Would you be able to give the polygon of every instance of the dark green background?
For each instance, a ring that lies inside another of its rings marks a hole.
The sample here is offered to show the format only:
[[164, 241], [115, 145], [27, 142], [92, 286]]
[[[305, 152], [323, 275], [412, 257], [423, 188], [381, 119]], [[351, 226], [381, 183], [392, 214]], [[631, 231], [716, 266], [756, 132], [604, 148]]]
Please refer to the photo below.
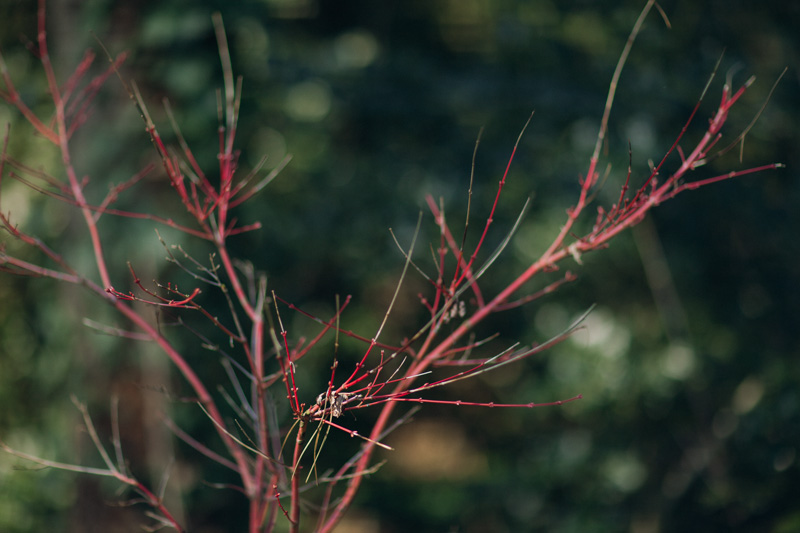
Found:
[[[398, 450], [380, 472], [366, 481], [343, 531], [633, 531], [795, 531], [800, 529], [800, 508], [796, 503], [800, 433], [798, 321], [798, 55], [796, 2], [662, 2], [671, 30], [652, 12], [624, 71], [610, 127], [607, 158], [613, 170], [597, 201], [609, 205], [624, 177], [631, 143], [634, 178], [646, 176], [648, 159], [659, 160], [680, 130], [723, 50], [719, 74], [682, 146], [698, 139], [729, 75], [737, 88], [753, 73], [758, 79], [733, 112], [725, 132], [729, 142], [750, 122], [785, 66], [789, 70], [745, 145], [742, 164], [734, 152], [695, 173], [699, 177], [776, 161], [789, 167], [687, 193], [657, 209], [646, 223], [571, 269], [580, 279], [528, 308], [499, 315], [482, 333], [502, 332], [496, 351], [514, 341], [540, 342], [571, 317], [597, 303], [581, 342], [571, 341], [507, 371], [435, 393], [436, 398], [489, 402], [545, 402], [583, 394], [584, 400], [557, 408], [501, 410], [426, 406], [396, 438]], [[380, 322], [403, 264], [387, 228], [408, 240], [427, 193], [443, 197], [455, 233], [461, 232], [474, 141], [481, 127], [468, 247], [474, 246], [514, 141], [532, 109], [537, 111], [520, 145], [487, 247], [500, 242], [529, 195], [534, 201], [518, 237], [483, 280], [484, 293], [494, 294], [548, 244], [577, 195], [577, 177], [585, 173], [614, 65], [643, 2], [344, 1], [170, 2], [49, 2], [49, 36], [58, 73], [64, 80], [95, 35], [113, 52], [130, 51], [122, 75], [137, 82], [165, 137], [172, 138], [160, 99], [168, 97], [191, 147], [212, 176], [217, 148], [215, 91], [222, 83], [210, 13], [222, 11], [237, 73], [245, 76], [239, 140], [244, 172], [268, 151], [270, 168], [288, 151], [295, 157], [278, 179], [238, 214], [243, 222], [262, 220], [265, 229], [231, 241], [232, 252], [268, 273], [270, 286], [286, 299], [327, 316], [336, 293], [355, 297], [343, 325], [370, 337]], [[101, 431], [109, 435], [108, 396], [120, 396], [124, 448], [136, 475], [156, 485], [164, 457], [178, 453], [175, 484], [184, 487], [187, 522], [192, 531], [242, 531], [246, 514], [240, 497], [200, 482], [232, 481], [159, 432], [156, 411], [165, 409], [200, 436], [210, 428], [193, 410], [158, 392], [188, 393], [154, 348], [101, 336], [79, 326], [82, 317], [123, 326], [98, 299], [48, 281], [0, 276], [0, 437], [25, 450], [59, 460], [98, 465], [68, 395], [89, 402]], [[23, 462], [0, 455], [0, 531], [137, 531], [143, 515], [108, 505], [119, 500], [113, 483], [61, 472], [15, 470]], [[97, 101], [97, 111], [74, 141], [78, 171], [94, 179], [93, 201], [155, 157], [141, 123], [118, 80], [111, 79]], [[105, 217], [103, 229], [116, 285], [128, 288], [126, 261], [133, 261], [142, 278], [193, 284], [165, 262], [151, 223]], [[18, 36], [35, 39], [34, 2], [5, 2], [0, 10], [0, 44], [25, 101], [44, 117], [49, 113], [41, 72]], [[91, 273], [80, 218], [28, 193], [25, 226]], [[120, 207], [180, 218], [176, 199], [158, 171], [120, 201]], [[1, 104], [0, 123], [12, 122], [11, 154], [33, 166], [53, 168], [56, 161], [6, 104]], [[426, 285], [413, 273], [383, 339], [395, 343], [421, 324], [416, 295]], [[208, 380], [225, 381], [216, 356], [176, 327], [174, 338]], [[308, 399], [321, 389], [333, 349], [329, 342], [306, 363]], [[354, 452], [351, 438], [332, 435], [325, 460], [332, 465]], [[168, 243], [182, 243], [201, 261], [209, 250], [171, 230], [160, 229]], [[419, 256], [430, 271], [428, 245], [437, 231], [426, 211]], [[286, 311], [283, 316], [293, 337], [316, 331], [309, 322]], [[3, 211], [16, 213], [12, 195], [23, 189], [3, 175]], [[364, 347], [344, 341], [339, 358], [351, 362]], [[347, 424], [363, 431], [376, 413], [362, 412]], [[304, 117], [291, 112], [296, 98], [304, 111], [322, 104], [320, 116]], [[201, 319], [184, 317], [205, 335], [215, 335]], [[531, 283], [530, 293], [554, 278]], [[646, 265], [668, 267], [650, 275]]]

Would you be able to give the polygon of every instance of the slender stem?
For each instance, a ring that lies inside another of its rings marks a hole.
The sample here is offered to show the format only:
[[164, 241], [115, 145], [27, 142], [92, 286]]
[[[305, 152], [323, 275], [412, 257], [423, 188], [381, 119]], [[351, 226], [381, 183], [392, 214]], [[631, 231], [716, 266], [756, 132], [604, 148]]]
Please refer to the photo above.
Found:
[[83, 194], [82, 186], [77, 177], [71, 159], [65, 113], [65, 103], [60, 91], [50, 59], [46, 39], [45, 12], [45, 0], [39, 0], [38, 23], [38, 40], [40, 59], [44, 69], [48, 84], [48, 88], [55, 106], [56, 116], [56, 128], [58, 140], [57, 144], [61, 152], [62, 159], [67, 175], [71, 191], [80, 208], [89, 232], [101, 281], [104, 287], [110, 287], [111, 283], [103, 252], [103, 249], [95, 219], [92, 212], [87, 206], [87, 202]]
[[301, 420], [296, 437], [293, 458], [293, 468], [291, 480], [291, 498], [290, 521], [290, 533], [298, 533], [300, 524], [300, 468], [300, 459], [302, 455], [304, 439], [306, 430], [307, 422]]

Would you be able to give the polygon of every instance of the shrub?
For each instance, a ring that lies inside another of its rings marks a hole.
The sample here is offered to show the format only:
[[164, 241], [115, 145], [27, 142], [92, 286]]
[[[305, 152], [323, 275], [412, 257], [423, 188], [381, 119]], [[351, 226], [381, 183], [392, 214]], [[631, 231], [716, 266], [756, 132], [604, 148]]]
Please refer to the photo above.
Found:
[[[38, 237], [37, 228], [17, 225], [13, 205], [1, 205], [0, 222], [9, 237], [0, 252], [0, 268], [9, 274], [50, 279], [75, 286], [125, 319], [125, 326], [84, 320], [86, 326], [127, 341], [152, 340], [175, 367], [191, 392], [175, 394], [181, 402], [197, 405], [216, 434], [215, 442], [194, 437], [169, 415], [163, 420], [176, 436], [206, 459], [234, 473], [237, 481], [218, 484], [242, 494], [248, 505], [249, 531], [298, 530], [310, 517], [316, 531], [333, 531], [367, 478], [382, 466], [375, 456], [391, 432], [409, 421], [417, 405], [434, 404], [500, 409], [557, 406], [580, 399], [581, 395], [538, 402], [455, 398], [439, 395], [439, 390], [519, 364], [566, 340], [581, 327], [589, 309], [547, 340], [526, 346], [494, 336], [492, 317], [536, 301], [577, 278], [564, 264], [582, 265], [587, 254], [606, 248], [618, 235], [643, 221], [652, 208], [682, 193], [730, 179], [781, 167], [776, 163], [700, 175], [707, 163], [739, 148], [751, 126], [723, 141], [723, 126], [754, 78], [739, 86], [723, 83], [720, 100], [703, 132], [694, 140], [687, 140], [707, 94], [719, 89], [712, 75], [673, 143], [642, 178], [630, 165], [618, 182], [601, 169], [609, 119], [623, 65], [648, 13], [656, 4], [650, 0], [636, 21], [612, 77], [596, 140], [585, 172], [579, 180], [577, 198], [543, 252], [522, 271], [502, 281], [500, 290], [486, 292], [484, 280], [515, 236], [528, 210], [528, 202], [519, 202], [519, 216], [497, 234], [495, 221], [526, 123], [509, 156], [487, 212], [478, 217], [471, 204], [474, 176], [468, 181], [466, 212], [456, 220], [446, 217], [444, 202], [428, 195], [425, 200], [436, 230], [430, 261], [421, 252], [422, 216], [412, 231], [395, 239], [404, 267], [373, 332], [353, 332], [345, 325], [350, 297], [336, 298], [333, 312], [327, 315], [306, 310], [288, 298], [252, 264], [233, 255], [231, 241], [261, 228], [261, 222], [241, 222], [236, 214], [266, 188], [288, 162], [287, 158], [270, 172], [242, 172], [236, 141], [243, 84], [234, 74], [221, 17], [214, 17], [223, 74], [223, 89], [219, 95], [219, 150], [214, 174], [191, 149], [176, 120], [172, 121], [176, 147], [165, 141], [136, 85], [124, 80], [124, 54], [112, 59], [109, 67], [91, 78], [94, 55], [89, 51], [66, 81], [59, 80], [49, 55], [44, 0], [40, 0], [35, 49], [44, 71], [54, 118], [48, 119], [15, 87], [13, 74], [0, 56], [4, 87], [0, 94], [60, 154], [59, 174], [9, 155], [10, 133], [5, 136], [0, 178], [20, 182], [51, 201], [69, 205], [79, 213], [92, 251], [92, 266], [70, 257], [70, 242], [65, 234], [51, 241]], [[137, 107], [159, 159], [158, 170], [173, 188], [170, 204], [159, 198], [163, 212], [150, 213], [117, 206], [131, 187], [147, 187], [156, 167], [151, 164], [101, 197], [96, 193], [97, 178], [83, 177], [72, 141], [90, 115], [91, 106], [108, 79], [118, 76]], [[80, 466], [33, 456], [2, 441], [3, 450], [45, 466], [114, 478], [137, 495], [129, 501], [146, 505], [153, 527], [187, 528], [165, 496], [170, 474], [146, 484], [127, 461], [114, 406], [111, 422], [112, 454], [82, 401], [74, 399], [87, 431], [103, 462], [103, 467]], [[176, 245], [157, 235], [175, 276], [156, 283], [145, 282], [136, 249], [113, 255], [101, 225], [114, 216], [131, 225], [151, 223], [184, 235]], [[173, 326], [196, 337], [196, 342], [219, 356], [221, 372], [214, 376], [198, 364], [187, 341], [172, 332]], [[412, 277], [422, 289], [419, 298], [424, 318], [417, 324], [414, 313], [403, 312], [403, 322], [396, 319], [398, 300]], [[359, 440], [357, 451], [332, 468], [327, 445], [338, 433]], [[292, 315], [306, 318], [318, 327], [309, 339], [296, 336], [288, 325]], [[339, 357], [340, 342], [356, 343], [362, 349], [355, 361]], [[364, 409], [377, 413], [365, 428], [351, 417]], [[596, 198], [617, 182], [620, 190], [608, 204]], [[321, 367], [309, 359], [324, 360], [323, 375], [305, 375]], [[213, 251], [201, 260], [202, 245], [193, 241], [206, 242]], [[222, 305], [206, 298], [212, 292], [220, 293]], [[393, 338], [384, 335], [391, 325]]]

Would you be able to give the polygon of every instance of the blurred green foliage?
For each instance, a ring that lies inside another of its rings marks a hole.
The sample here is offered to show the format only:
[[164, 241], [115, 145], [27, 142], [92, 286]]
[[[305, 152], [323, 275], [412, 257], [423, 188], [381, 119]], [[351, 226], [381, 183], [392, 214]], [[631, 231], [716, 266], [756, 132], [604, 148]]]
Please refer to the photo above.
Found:
[[[789, 169], [725, 182], [684, 195], [658, 209], [649, 221], [571, 269], [580, 279], [528, 308], [498, 316], [482, 333], [501, 332], [507, 341], [542, 342], [594, 303], [598, 304], [579, 336], [523, 364], [440, 392], [440, 398], [490, 402], [546, 402], [583, 394], [585, 399], [559, 408], [523, 410], [428, 406], [394, 437], [400, 445], [385, 468], [367, 481], [343, 531], [581, 531], [796, 531], [800, 516], [791, 487], [797, 485], [800, 438], [797, 245], [799, 115], [796, 29], [800, 8], [795, 2], [663, 1], [672, 29], [651, 13], [622, 77], [610, 128], [607, 159], [613, 170], [597, 202], [614, 202], [630, 157], [636, 179], [672, 145], [723, 50], [720, 71], [683, 145], [699, 136], [727, 78], [737, 87], [752, 73], [758, 78], [725, 128], [731, 140], [751, 121], [784, 66], [790, 69], [745, 143], [741, 165], [733, 152], [697, 175], [779, 161]], [[381, 320], [403, 263], [387, 229], [408, 240], [426, 193], [442, 198], [456, 234], [463, 226], [472, 151], [480, 128], [485, 128], [477, 158], [468, 248], [474, 246], [516, 136], [533, 109], [536, 115], [522, 140], [486, 249], [499, 244], [529, 195], [534, 203], [514, 242], [483, 282], [484, 293], [494, 294], [547, 245], [577, 194], [577, 177], [586, 169], [614, 65], [643, 2], [387, 1], [268, 0], [240, 2], [166, 0], [159, 2], [49, 2], [49, 38], [61, 76], [67, 75], [95, 34], [112, 53], [131, 52], [121, 74], [137, 82], [165, 137], [171, 137], [160, 98], [168, 97], [185, 136], [203, 166], [213, 172], [217, 147], [215, 89], [222, 84], [210, 13], [223, 12], [236, 72], [245, 77], [239, 138], [245, 172], [265, 154], [271, 169], [289, 152], [294, 160], [258, 198], [238, 211], [242, 222], [263, 221], [263, 230], [232, 240], [233, 253], [268, 273], [270, 286], [284, 298], [324, 316], [332, 311], [335, 294], [355, 296], [343, 326], [370, 337]], [[169, 400], [186, 392], [180, 380], [165, 373], [155, 350], [79, 328], [82, 317], [108, 323], [107, 310], [72, 287], [3, 275], [0, 283], [0, 438], [33, 454], [89, 464], [97, 459], [81, 434], [69, 394], [88, 400], [108, 436], [107, 397], [120, 395], [125, 449], [138, 475], [157, 484], [159, 460], [143, 437], [156, 403], [197, 434], [210, 430], [206, 421]], [[116, 496], [95, 481], [48, 470], [16, 471], [21, 461], [0, 454], [0, 531], [135, 531], [143, 518], [102, 505]], [[155, 157], [120, 83], [112, 79], [97, 101], [98, 110], [74, 141], [80, 170], [100, 184], [95, 200]], [[183, 498], [192, 531], [240, 531], [246, 518], [239, 496], [200, 483], [232, 481], [174, 442], [179, 456], [179, 484], [192, 490]], [[79, 219], [3, 177], [2, 207], [78, 263], [92, 269]], [[166, 264], [150, 223], [107, 217], [104, 236], [120, 288], [130, 283], [125, 261], [136, 261], [142, 278], [192, 283]], [[17, 36], [35, 37], [34, 2], [5, 2], [0, 20], [0, 43], [16, 85], [37, 111], [47, 110], [42, 76]], [[11, 153], [36, 167], [55, 168], [58, 155], [45, 150], [13, 109], [1, 104], [0, 124], [11, 123]], [[179, 218], [170, 188], [156, 173], [119, 205]], [[411, 278], [383, 339], [395, 343], [418, 327], [420, 279]], [[203, 375], [218, 379], [219, 363], [193, 336], [174, 332]], [[319, 391], [332, 356], [322, 348], [305, 365], [310, 379], [300, 390]], [[329, 463], [350, 457], [354, 443], [333, 435]], [[200, 259], [210, 250], [163, 227], [165, 241], [184, 244]], [[419, 255], [423, 264], [437, 232], [426, 213]], [[283, 317], [293, 337], [316, 331], [300, 315]], [[344, 362], [360, 353], [362, 346], [344, 338], [340, 353]], [[366, 429], [374, 412], [347, 422]]]

